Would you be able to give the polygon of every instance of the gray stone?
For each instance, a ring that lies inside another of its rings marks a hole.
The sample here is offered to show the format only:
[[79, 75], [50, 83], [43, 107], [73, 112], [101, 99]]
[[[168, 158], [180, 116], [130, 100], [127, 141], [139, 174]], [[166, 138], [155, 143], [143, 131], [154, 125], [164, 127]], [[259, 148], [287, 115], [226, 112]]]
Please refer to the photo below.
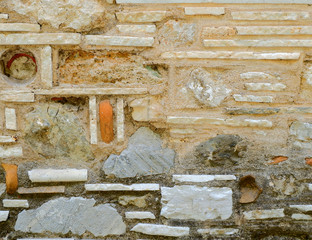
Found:
[[295, 121], [297, 122], [293, 122], [290, 127], [290, 135], [294, 135], [296, 138], [297, 139], [303, 141], [307, 141], [312, 140], [312, 123], [303, 122]]
[[179, 46], [185, 44], [190, 44], [194, 41], [195, 33], [196, 29], [195, 24], [184, 23], [178, 22], [174, 20], [168, 20], [170, 21], [166, 22], [159, 32], [160, 42], [162, 45], [171, 46]]
[[187, 84], [187, 88], [191, 91], [196, 99], [201, 103], [207, 106], [211, 107], [215, 107], [219, 106], [226, 97], [230, 94], [231, 90], [226, 88], [219, 79], [215, 79], [211, 74], [203, 69], [199, 68], [193, 70], [190, 75], [190, 80]]
[[95, 206], [96, 201], [93, 199], [87, 199], [80, 197], [73, 197], [71, 198], [60, 198], [48, 201], [38, 208], [33, 210], [25, 210], [19, 214], [16, 222], [15, 229], [17, 231], [36, 233], [42, 233], [46, 231], [59, 234], [64, 234], [71, 233], [81, 235], [87, 231], [91, 233], [95, 236], [117, 235], [125, 233], [126, 229], [126, 226], [123, 221], [117, 210], [108, 204], [102, 204]]
[[161, 211], [161, 215], [167, 218], [180, 219], [193, 219], [203, 221], [210, 219], [216, 219], [221, 218], [222, 220], [227, 219], [232, 215], [232, 190], [226, 187], [220, 188], [211, 188], [184, 185], [180, 186], [176, 186], [172, 188], [164, 187], [161, 188], [162, 200], [161, 198], [162, 207]]
[[4, 184], [0, 183], [0, 198], [5, 191], [6, 189], [6, 184]]
[[26, 120], [25, 133], [25, 140], [30, 144], [33, 149], [41, 155], [47, 158], [66, 157], [77, 161], [80, 160], [85, 161], [93, 159], [93, 154], [85, 132], [77, 117], [63, 106], [59, 104], [44, 104], [39, 106], [33, 111], [29, 113], [25, 116]]
[[120, 178], [134, 177], [139, 176], [143, 176], [166, 173], [174, 164], [174, 160], [175, 154], [174, 150], [166, 148], [162, 148], [162, 141], [159, 135], [155, 133], [148, 128], [142, 127], [135, 132], [129, 139], [128, 148], [123, 151], [119, 156], [112, 154], [105, 162], [103, 167], [103, 171], [108, 175], [113, 175]]
[[203, 142], [196, 147], [195, 154], [198, 159], [202, 162], [209, 166], [213, 167], [220, 166], [229, 165], [235, 164], [241, 153], [245, 149], [245, 145], [239, 143], [242, 142], [242, 138], [237, 135], [219, 135], [213, 138], [212, 138], [207, 141]]

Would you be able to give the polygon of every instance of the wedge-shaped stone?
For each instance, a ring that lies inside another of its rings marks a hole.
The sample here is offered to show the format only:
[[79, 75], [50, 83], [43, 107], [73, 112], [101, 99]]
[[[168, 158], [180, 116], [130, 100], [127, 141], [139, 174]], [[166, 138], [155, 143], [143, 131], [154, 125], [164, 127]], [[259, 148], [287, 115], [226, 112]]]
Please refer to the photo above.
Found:
[[189, 227], [176, 227], [163, 225], [149, 224], [139, 223], [130, 230], [136, 232], [137, 232], [149, 235], [159, 236], [178, 237], [188, 236], [190, 231]]
[[312, 216], [311, 215], [303, 214], [292, 214], [291, 217], [292, 219], [299, 220], [312, 220]]
[[95, 191], [158, 191], [160, 188], [159, 184], [134, 184], [130, 185], [116, 184], [85, 184], [85, 187], [86, 191], [92, 192]]
[[0, 145], [0, 158], [6, 158], [15, 157], [19, 157], [23, 156], [23, 154], [22, 147], [18, 146], [12, 147], [1, 147]]
[[85, 40], [86, 40], [86, 44], [91, 45], [97, 45], [118, 46], [124, 46], [145, 47], [150, 47], [152, 46], [154, 42], [154, 38], [152, 37], [140, 37], [120, 36], [111, 36], [91, 35], [86, 35]]
[[3, 202], [3, 207], [8, 208], [29, 208], [29, 205], [27, 200], [23, 200], [9, 199], [4, 199]]
[[304, 212], [312, 211], [312, 205], [290, 205], [290, 208], [294, 208]]
[[[292, 21], [299, 20], [307, 19], [311, 18], [309, 12], [302, 12], [304, 11], [298, 12], [294, 12], [278, 11], [280, 12], [274, 11], [232, 11], [231, 14], [234, 20], [262, 20], [266, 21], [271, 20], [277, 20], [277, 21], [281, 20], [285, 20], [289, 21], [294, 20]], [[281, 2], [285, 3], [285, 1], [275, 0], [277, 1], [281, 3]], [[287, 0], [291, 3], [295, 3], [295, 2], [291, 0]]]
[[81, 35], [77, 33], [29, 33], [25, 34], [9, 34], [4, 37], [5, 36], [0, 36], [0, 45], [77, 45], [81, 43]]
[[0, 211], [0, 222], [8, 221], [7, 220], [9, 215], [9, 211]]
[[35, 100], [34, 93], [31, 92], [26, 90], [25, 91], [15, 90], [11, 91], [12, 90], [8, 91], [0, 91], [0, 101], [11, 102], [34, 102]]
[[312, 26], [245, 26], [237, 26], [236, 28], [238, 36], [239, 35], [311, 35], [312, 33]]
[[223, 220], [228, 219], [232, 214], [232, 189], [224, 187], [222, 188], [212, 188], [192, 186], [186, 185], [181, 186], [176, 186], [172, 188], [164, 187], [161, 188], [161, 193], [162, 197], [161, 202], [162, 204], [161, 215], [167, 218], [180, 219], [193, 219], [203, 221], [210, 219], [216, 219], [220, 218]]
[[29, 177], [32, 182], [72, 182], [87, 181], [88, 175], [88, 170], [86, 169], [34, 169], [30, 171], [28, 171], [28, 173]]
[[20, 194], [51, 194], [64, 193], [65, 191], [65, 186], [44, 186], [46, 187], [42, 187], [24, 188], [25, 187], [18, 188], [17, 192]]
[[236, 180], [236, 176], [232, 175], [173, 175], [173, 181], [178, 182], [191, 182], [195, 183], [206, 182], [217, 180], [226, 180], [224, 181], [231, 180]]
[[239, 229], [229, 228], [211, 228], [209, 229], [199, 229], [196, 231], [200, 234], [204, 234], [217, 235], [231, 235], [235, 234], [239, 232]]
[[124, 33], [129, 33], [133, 34], [142, 33], [152, 33], [156, 32], [156, 26], [154, 25], [117, 25], [116, 27], [118, 28], [119, 32]]
[[123, 22], [156, 22], [160, 21], [164, 19], [166, 15], [166, 11], [141, 11], [137, 12], [120, 12], [116, 13], [116, 18], [117, 16], [118, 21]]
[[246, 95], [234, 94], [233, 96], [235, 100], [235, 101], [240, 102], [250, 102], [265, 103], [269, 103], [273, 102], [273, 97], [271, 96], [260, 96], [250, 95]]
[[185, 14], [188, 15], [224, 15], [225, 13], [225, 8], [221, 7], [185, 7]]
[[150, 212], [143, 212], [137, 211], [135, 212], [125, 212], [125, 217], [128, 219], [154, 219], [156, 218], [154, 214]]
[[246, 220], [261, 219], [268, 219], [281, 218], [285, 217], [284, 210], [285, 209], [273, 209], [269, 210], [257, 210], [245, 212], [243, 213], [244, 217]]
[[0, 143], [13, 143], [17, 141], [17, 138], [13, 136], [0, 136]]
[[[142, 4], [155, 3], [165, 4], [172, 3], [259, 3], [259, 0], [117, 0], [115, 1], [119, 4], [132, 3], [138, 3]], [[296, 4], [294, 3], [301, 4], [309, 4], [311, 0], [261, 0], [261, 3], [278, 3], [282, 4], [289, 3]]]
[[42, 95], [59, 95], [57, 96], [64, 95], [76, 96], [83, 95], [117, 95], [146, 94], [148, 89], [144, 88], [75, 88], [69, 88], [55, 89], [56, 88], [49, 90], [35, 90], [35, 94]]
[[0, 32], [35, 32], [39, 32], [40, 30], [40, 26], [39, 24], [21, 23], [0, 23]]
[[255, 40], [219, 40], [221, 39], [215, 40], [209, 40], [207, 39], [203, 41], [205, 47], [311, 47], [312, 45], [312, 40], [291, 39], [273, 39], [265, 40], [267, 39]]
[[282, 91], [286, 89], [286, 85], [282, 83], [246, 83], [244, 84], [246, 89], [252, 91]]
[[224, 59], [245, 59], [278, 60], [295, 60], [299, 58], [300, 57], [300, 53], [274, 52], [269, 53], [265, 52], [245, 52], [223, 51], [189, 51], [183, 52], [166, 52], [161, 55], [164, 58], [169, 58], [167, 59], [175, 58], [182, 59], [180, 58], [201, 59], [219, 59], [217, 58]]

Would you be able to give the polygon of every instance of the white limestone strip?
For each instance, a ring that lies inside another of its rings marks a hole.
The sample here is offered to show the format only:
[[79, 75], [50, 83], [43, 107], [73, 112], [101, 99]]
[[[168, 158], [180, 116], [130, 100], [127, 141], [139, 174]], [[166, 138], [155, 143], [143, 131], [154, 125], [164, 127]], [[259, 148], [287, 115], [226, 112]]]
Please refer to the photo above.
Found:
[[80, 95], [129, 95], [146, 94], [147, 92], [147, 88], [65, 88], [59, 89], [53, 88], [55, 89], [47, 90], [35, 90], [34, 93], [40, 95], [69, 95], [73, 96]]
[[286, 85], [282, 83], [246, 83], [244, 84], [246, 89], [252, 91], [282, 91], [286, 89]]
[[303, 214], [292, 214], [291, 217], [292, 219], [299, 220], [312, 220], [312, 216], [311, 215]]
[[290, 205], [290, 208], [295, 208], [301, 211], [307, 212], [308, 211], [312, 211], [312, 205]]
[[254, 40], [212, 40], [204, 39], [203, 42], [205, 47], [311, 47], [312, 45], [312, 40], [288, 39], [272, 39], [266, 40], [268, 39]]
[[212, 228], [208, 229], [199, 229], [196, 231], [200, 234], [204, 234], [217, 235], [233, 235], [239, 232], [239, 229], [229, 228]]
[[189, 227], [174, 227], [170, 226], [153, 224], [149, 224], [139, 223], [130, 230], [136, 232], [137, 232], [149, 235], [160, 236], [180, 237], [184, 236], [188, 236], [190, 231]]
[[247, 72], [245, 73], [241, 73], [240, 76], [242, 79], [251, 80], [255, 79], [268, 80], [274, 80], [278, 78], [273, 76], [273, 75], [262, 72]]
[[166, 11], [139, 11], [137, 12], [120, 12], [116, 13], [116, 18], [117, 16], [118, 21], [123, 22], [129, 22], [133, 23], [138, 22], [138, 23], [147, 22], [156, 22], [160, 21], [164, 19], [166, 15]]
[[155, 33], [156, 31], [156, 26], [154, 25], [117, 25], [119, 32], [124, 33], [129, 33], [133, 34], [140, 33]]
[[0, 222], [3, 222], [7, 220], [9, 215], [9, 211], [0, 211]]
[[188, 15], [224, 15], [225, 13], [225, 8], [221, 7], [185, 7], [185, 14]]
[[81, 43], [81, 34], [75, 33], [27, 33], [23, 34], [16, 34], [0, 35], [0, 45], [77, 45]]
[[245, 212], [243, 213], [244, 217], [246, 220], [263, 219], [267, 219], [280, 218], [285, 217], [284, 210], [285, 209], [273, 209], [269, 210], [257, 210]]
[[13, 143], [17, 141], [17, 139], [15, 137], [11, 136], [0, 136], [0, 143]]
[[224, 181], [231, 180], [236, 180], [236, 176], [232, 175], [173, 175], [173, 181], [176, 182], [191, 182], [195, 183], [206, 182], [217, 180], [226, 180]]
[[124, 46], [145, 47], [150, 47], [152, 46], [154, 42], [154, 38], [152, 37], [140, 37], [120, 36], [113, 36], [93, 35], [87, 35], [85, 36], [86, 44], [89, 45], [96, 45], [117, 46]]
[[4, 148], [0, 146], [0, 158], [18, 157], [21, 157], [23, 154], [22, 148], [23, 147], [17, 146], [12, 147]]
[[90, 96], [89, 99], [89, 109], [90, 127], [90, 143], [92, 144], [96, 144], [98, 143], [97, 138], [97, 108], [96, 97], [94, 96]]
[[40, 26], [39, 24], [21, 23], [0, 23], [0, 32], [11, 32], [9, 31], [16, 32], [39, 32], [40, 30]]
[[85, 187], [86, 191], [157, 191], [160, 189], [159, 184], [134, 184], [130, 185], [116, 184], [85, 184]]
[[35, 100], [34, 93], [28, 90], [3, 90], [5, 91], [0, 91], [0, 101], [11, 102], [34, 102]]
[[33, 182], [72, 182], [87, 181], [88, 177], [88, 170], [86, 169], [34, 169], [30, 171], [28, 171], [29, 179]]
[[233, 96], [235, 100], [235, 101], [240, 102], [250, 102], [265, 103], [269, 103], [273, 102], [273, 97], [271, 96], [260, 96], [250, 95], [246, 95], [234, 94]]
[[17, 123], [16, 112], [14, 108], [5, 108], [5, 124], [7, 129], [12, 130], [17, 130]]
[[236, 28], [238, 36], [239, 35], [311, 35], [312, 33], [312, 26], [237, 26]]
[[117, 141], [120, 142], [124, 141], [125, 124], [124, 107], [124, 100], [122, 98], [118, 98], [117, 101], [117, 135]]
[[156, 219], [155, 215], [153, 213], [149, 212], [138, 211], [134, 211], [132, 212], [125, 212], [125, 217], [128, 219]]
[[53, 77], [52, 58], [52, 50], [50, 46], [46, 46], [42, 48], [40, 53], [41, 57], [41, 71], [40, 69], [41, 77], [41, 81], [42, 85], [46, 88], [52, 88], [53, 82]]
[[[270, 20], [283, 20], [292, 21], [306, 19], [310, 19], [310, 15], [309, 12], [302, 12], [304, 11], [298, 12], [277, 11], [232, 11], [231, 14], [234, 20], [265, 20], [263, 21]], [[285, 2], [287, 1], [279, 0], [281, 2]], [[290, 3], [294, 3], [296, 1], [294, 1]]]
[[247, 52], [225, 51], [179, 51], [177, 52], [165, 52], [160, 55], [163, 56], [161, 57], [170, 59], [173, 58], [184, 59], [182, 58], [199, 59], [242, 59], [240, 60], [247, 59], [275, 60], [294, 60], [299, 59], [300, 55], [300, 53], [296, 52], [292, 53], [282, 52], [273, 52], [269, 53], [263, 52]]
[[8, 199], [4, 199], [3, 202], [3, 207], [8, 208], [29, 208], [29, 204], [27, 200], [22, 200]]
[[9, 15], [8, 14], [0, 13], [0, 19], [8, 19], [9, 17]]
[[141, 4], [156, 3], [162, 4], [177, 3], [256, 3], [260, 4], [265, 3], [269, 3], [290, 4], [311, 4], [310, 0], [116, 0], [117, 5], [118, 4], [126, 4], [137, 3]]

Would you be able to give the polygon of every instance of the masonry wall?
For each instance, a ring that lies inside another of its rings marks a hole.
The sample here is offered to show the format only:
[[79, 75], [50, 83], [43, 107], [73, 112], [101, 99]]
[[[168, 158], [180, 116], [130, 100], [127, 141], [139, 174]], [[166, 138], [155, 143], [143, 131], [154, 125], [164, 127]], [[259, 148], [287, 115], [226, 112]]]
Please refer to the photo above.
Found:
[[311, 239], [312, 202], [312, 103], [312, 13], [311, 0], [90, 0], [60, 1], [8, 0], [0, 2], [0, 161], [0, 239], [257, 239]]

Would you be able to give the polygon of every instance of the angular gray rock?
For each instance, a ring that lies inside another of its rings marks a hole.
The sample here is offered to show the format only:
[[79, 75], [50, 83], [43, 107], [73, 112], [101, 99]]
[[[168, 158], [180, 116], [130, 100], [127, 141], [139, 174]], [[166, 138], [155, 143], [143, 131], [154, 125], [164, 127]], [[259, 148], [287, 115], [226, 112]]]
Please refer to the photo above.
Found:
[[174, 165], [174, 160], [175, 154], [174, 150], [166, 148], [162, 148], [162, 141], [159, 135], [155, 133], [148, 128], [142, 127], [135, 132], [129, 139], [128, 148], [123, 151], [119, 156], [112, 154], [105, 162], [103, 167], [103, 171], [108, 175], [113, 175], [117, 177], [122, 178], [151, 175], [164, 173], [168, 172], [170, 168]]
[[33, 210], [25, 210], [19, 214], [15, 226], [15, 230], [18, 231], [33, 233], [42, 233], [46, 231], [53, 233], [64, 234], [71, 232], [75, 234], [81, 235], [87, 231], [91, 233], [95, 236], [119, 235], [125, 233], [126, 227], [121, 217], [115, 208], [108, 204], [103, 204], [95, 206], [96, 201], [93, 199], [87, 199], [80, 197], [73, 197], [71, 198], [60, 198], [48, 201], [38, 208]]
[[58, 104], [44, 104], [38, 106], [35, 110], [29, 113], [25, 117], [26, 121], [25, 132], [25, 141], [30, 144], [33, 149], [41, 155], [47, 158], [65, 157], [70, 158], [73, 160], [80, 160], [85, 161], [93, 159], [93, 155], [89, 141], [86, 138], [86, 134], [78, 118], [71, 112], [65, 109], [64, 105]]

